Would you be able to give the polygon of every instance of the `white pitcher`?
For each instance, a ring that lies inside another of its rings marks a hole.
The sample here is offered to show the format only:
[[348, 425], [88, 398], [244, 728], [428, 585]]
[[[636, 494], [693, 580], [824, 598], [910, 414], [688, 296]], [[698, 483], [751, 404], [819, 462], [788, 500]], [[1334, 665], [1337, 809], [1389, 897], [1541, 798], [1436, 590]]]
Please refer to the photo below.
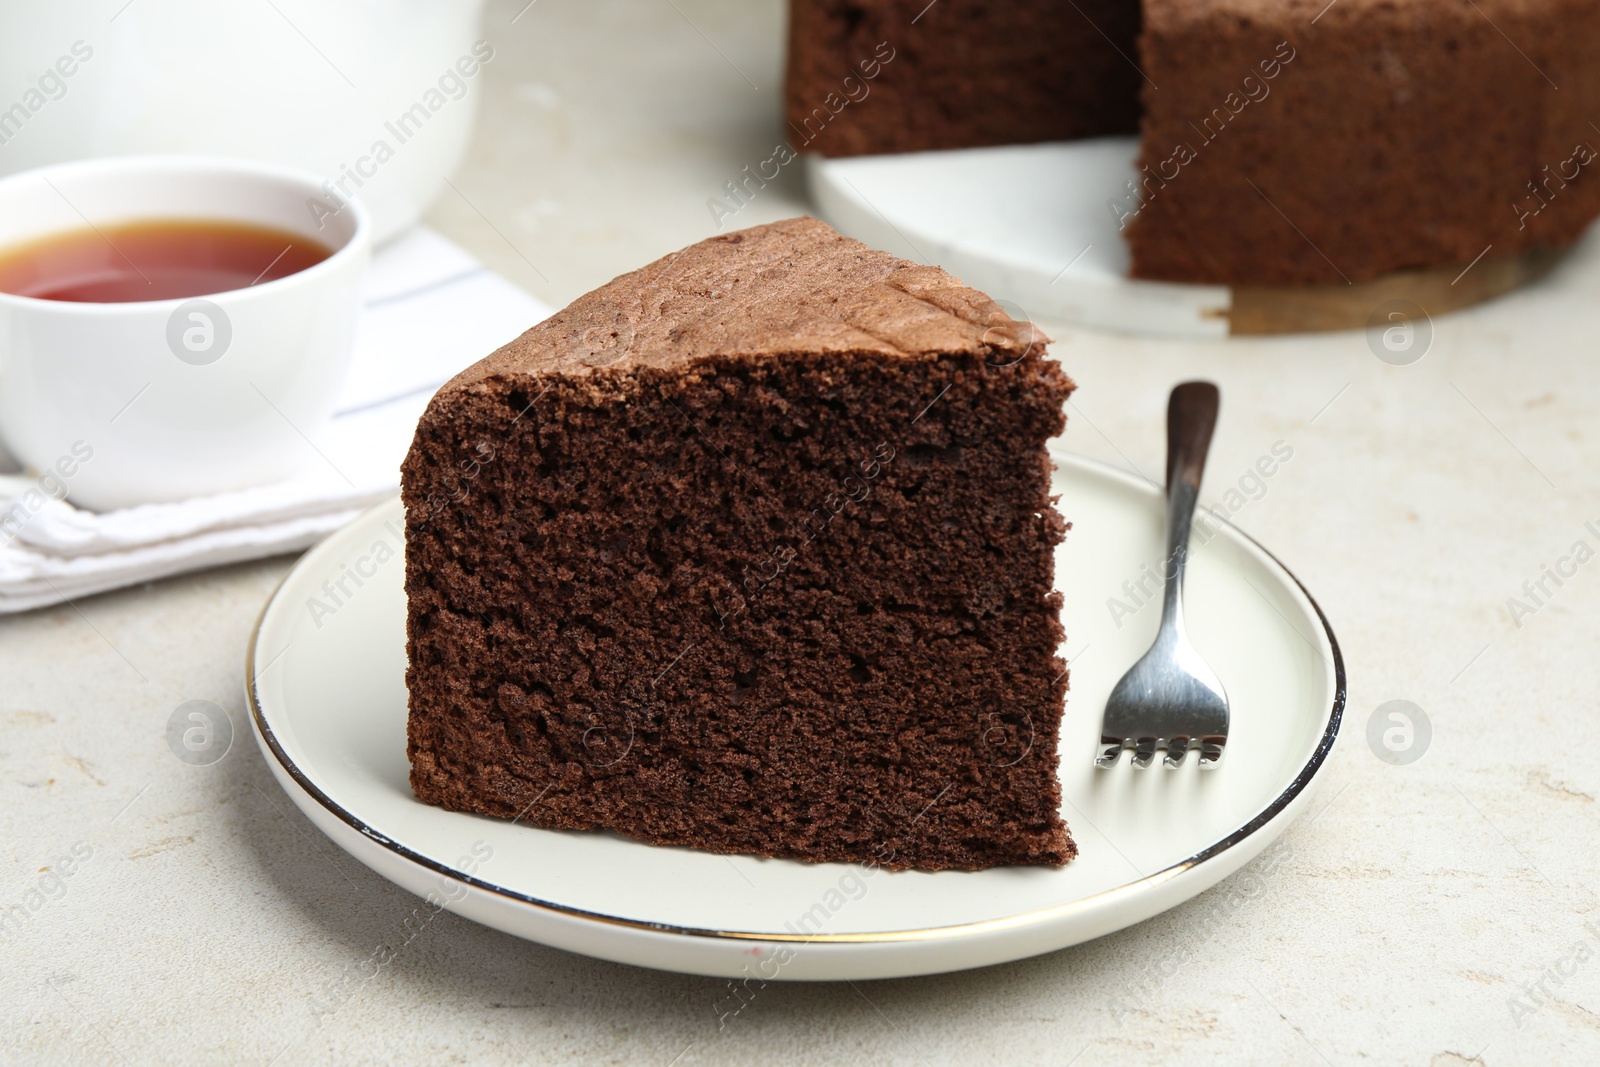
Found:
[[0, 3], [0, 176], [55, 162], [110, 155], [182, 152], [244, 157], [319, 174], [329, 183], [329, 203], [354, 195], [364, 199], [380, 242], [414, 222], [440, 193], [465, 150], [493, 48], [479, 40], [483, 0], [279, 0], [245, 3], [204, 0], [90, 0], [81, 3]]

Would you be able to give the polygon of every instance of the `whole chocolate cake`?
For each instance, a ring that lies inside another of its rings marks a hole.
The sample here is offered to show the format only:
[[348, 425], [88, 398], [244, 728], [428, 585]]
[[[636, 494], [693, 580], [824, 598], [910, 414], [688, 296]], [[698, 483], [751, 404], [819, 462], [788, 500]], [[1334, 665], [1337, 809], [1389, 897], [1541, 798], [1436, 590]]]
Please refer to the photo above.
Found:
[[1571, 243], [1600, 212], [1600, 180], [1588, 173], [1600, 153], [1600, 4], [1590, 0], [1262, 0], [1006, 0], [791, 0], [787, 110], [793, 147], [832, 156], [1059, 140], [1132, 130], [1142, 112], [1142, 146], [1133, 187], [1111, 191], [1107, 206], [1128, 241], [1136, 277], [1234, 286], [1359, 282], [1399, 271], [1474, 263]]
[[430, 403], [404, 467], [412, 788], [422, 801], [552, 828], [615, 831], [644, 841], [730, 852], [932, 869], [1064, 863], [1076, 853], [1060, 816], [1056, 745], [1066, 679], [1052, 554], [1066, 527], [1052, 505], [1046, 440], [1061, 431], [1072, 383], [1044, 353], [1045, 338], [943, 272], [872, 250], [806, 218], [715, 237], [612, 281], [450, 381]]

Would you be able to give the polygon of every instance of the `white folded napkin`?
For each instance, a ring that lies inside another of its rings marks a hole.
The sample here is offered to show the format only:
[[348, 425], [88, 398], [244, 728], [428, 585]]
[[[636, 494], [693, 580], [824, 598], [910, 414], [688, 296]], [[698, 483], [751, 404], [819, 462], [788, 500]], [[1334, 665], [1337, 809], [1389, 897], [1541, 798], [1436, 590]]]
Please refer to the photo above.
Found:
[[[419, 227], [379, 250], [374, 256], [352, 364], [331, 428], [316, 442], [321, 455], [290, 481], [246, 490], [98, 513], [49, 498], [18, 530], [16, 518], [0, 525], [0, 613], [19, 612], [201, 568], [303, 549], [350, 520], [365, 507], [397, 492], [399, 467], [426, 402], [445, 380], [548, 316], [549, 309], [483, 266], [452, 242]], [[26, 516], [30, 508], [13, 509], [26, 492], [41, 488], [29, 471], [0, 476], [0, 515]]]

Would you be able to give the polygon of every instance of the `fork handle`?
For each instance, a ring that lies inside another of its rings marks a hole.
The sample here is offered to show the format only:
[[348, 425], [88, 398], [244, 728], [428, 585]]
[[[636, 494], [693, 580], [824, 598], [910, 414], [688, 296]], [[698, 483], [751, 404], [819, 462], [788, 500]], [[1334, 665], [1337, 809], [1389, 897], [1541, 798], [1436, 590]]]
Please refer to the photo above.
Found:
[[1176, 386], [1170, 394], [1167, 423], [1168, 444], [1167, 463], [1167, 566], [1163, 568], [1165, 580], [1162, 631], [1181, 630], [1181, 595], [1187, 559], [1190, 532], [1206, 461], [1220, 405], [1219, 389], [1212, 382], [1190, 381]]

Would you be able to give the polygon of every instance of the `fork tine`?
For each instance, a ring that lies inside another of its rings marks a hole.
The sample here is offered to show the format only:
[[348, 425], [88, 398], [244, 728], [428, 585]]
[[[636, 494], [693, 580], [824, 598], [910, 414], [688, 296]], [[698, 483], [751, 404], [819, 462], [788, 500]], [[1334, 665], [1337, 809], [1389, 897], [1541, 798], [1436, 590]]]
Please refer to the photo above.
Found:
[[1202, 769], [1213, 769], [1223, 754], [1226, 738], [1218, 737], [1209, 737], [1201, 739], [1200, 746], [1200, 765]]
[[1148, 768], [1154, 760], [1156, 751], [1157, 737], [1140, 737], [1137, 742], [1133, 761], [1133, 765], [1138, 768]]
[[1176, 736], [1169, 740], [1164, 762], [1165, 766], [1175, 768], [1181, 766], [1185, 760], [1191, 739], [1187, 736]]
[[1125, 744], [1124, 739], [1102, 736], [1101, 745], [1101, 750], [1095, 761], [1098, 767], [1114, 767], [1117, 763]]

